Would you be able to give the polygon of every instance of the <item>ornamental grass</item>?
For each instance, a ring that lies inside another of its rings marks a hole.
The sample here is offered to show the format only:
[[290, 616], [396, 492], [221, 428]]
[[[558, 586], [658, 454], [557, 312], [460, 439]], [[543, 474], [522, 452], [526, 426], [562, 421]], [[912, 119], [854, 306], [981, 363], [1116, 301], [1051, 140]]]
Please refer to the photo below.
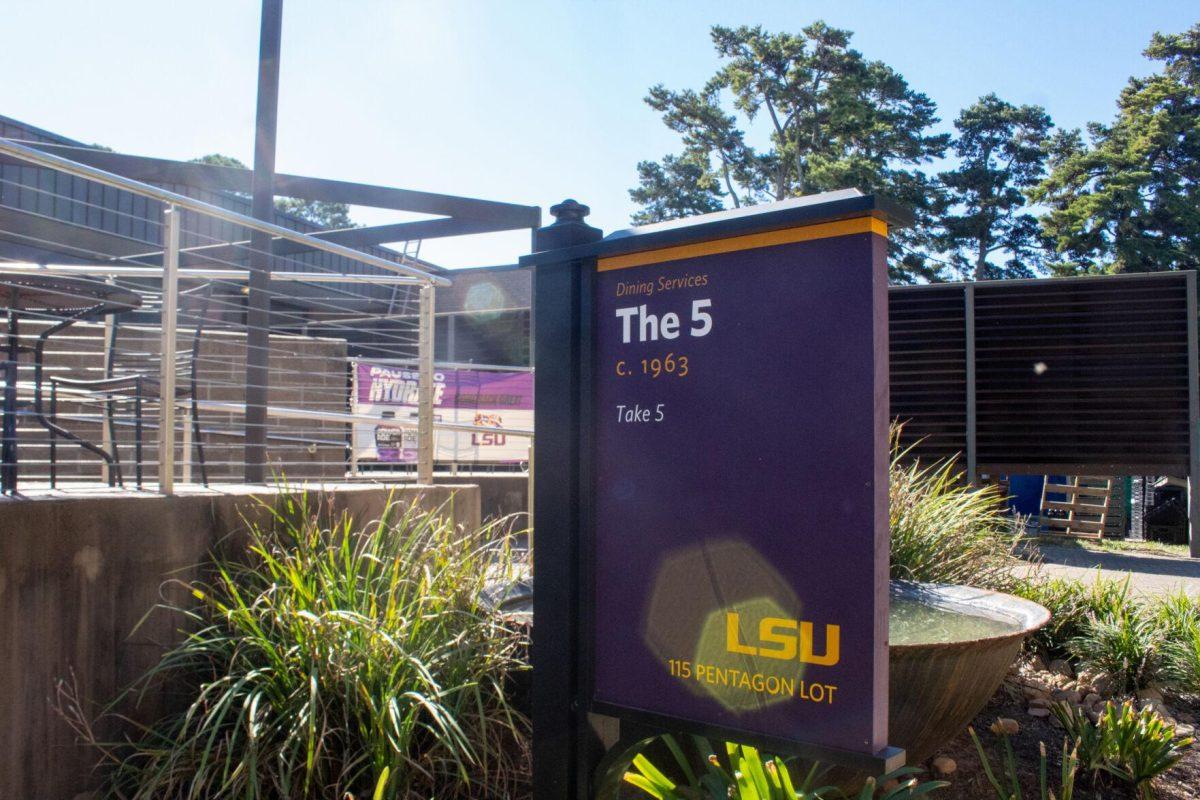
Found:
[[360, 526], [345, 514], [335, 517], [312, 508], [301, 494], [272, 509], [270, 525], [250, 527], [248, 549], [235, 560], [217, 556], [209, 579], [186, 586], [195, 604], [163, 606], [188, 620], [187, 635], [105, 712], [110, 715], [148, 689], [165, 684], [188, 699], [183, 708], [121, 742], [97, 742], [95, 720], [75, 702], [64, 710], [84, 739], [100, 747], [108, 767], [103, 797], [125, 800], [175, 800], [223, 797], [278, 799], [316, 798], [507, 797], [525, 783], [527, 721], [506, 701], [506, 682], [525, 665], [526, 634], [480, 602], [486, 581], [513, 568], [507, 547], [495, 544], [494, 529], [460, 532], [443, 514], [390, 505], [381, 522]]
[[1013, 554], [1018, 542], [1000, 490], [993, 486], [980, 488], [968, 486], [954, 459], [925, 464], [910, 458], [910, 450], [899, 446], [899, 427], [893, 427], [891, 437], [891, 460], [889, 472], [889, 500], [891, 547], [891, 578], [896, 579], [966, 585], [1009, 592], [1023, 581], [1018, 569], [1021, 563]]

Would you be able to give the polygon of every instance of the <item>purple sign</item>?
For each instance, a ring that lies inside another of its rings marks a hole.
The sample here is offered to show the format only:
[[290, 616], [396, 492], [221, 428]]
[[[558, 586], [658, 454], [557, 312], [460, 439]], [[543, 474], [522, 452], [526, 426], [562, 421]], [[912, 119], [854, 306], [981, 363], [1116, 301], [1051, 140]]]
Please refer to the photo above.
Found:
[[599, 259], [595, 279], [593, 698], [598, 710], [631, 710], [679, 721], [871, 754], [887, 747], [887, 427], [886, 226], [876, 218], [861, 218]]
[[[494, 431], [438, 431], [435, 435], [435, 459], [445, 462], [519, 463], [529, 458], [529, 439], [510, 435], [500, 429], [533, 429], [533, 375], [527, 370], [484, 370], [452, 368], [435, 370], [433, 386], [435, 422], [446, 422], [498, 429]], [[355, 365], [356, 387], [353, 399], [353, 410], [357, 415], [378, 417], [378, 424], [357, 423], [355, 434], [355, 450], [357, 458], [394, 463], [415, 463], [417, 458], [417, 439], [414, 425], [418, 415], [418, 370], [410, 366], [364, 362]], [[411, 424], [399, 427], [392, 420], [404, 420]]]
[[[434, 406], [441, 408], [470, 409], [503, 409], [533, 411], [533, 384], [532, 373], [525, 371], [488, 371], [456, 368], [436, 370], [434, 382]], [[417, 406], [418, 402], [418, 370], [414, 367], [388, 365], [366, 362], [357, 362], [357, 401], [362, 404], [405, 405]]]

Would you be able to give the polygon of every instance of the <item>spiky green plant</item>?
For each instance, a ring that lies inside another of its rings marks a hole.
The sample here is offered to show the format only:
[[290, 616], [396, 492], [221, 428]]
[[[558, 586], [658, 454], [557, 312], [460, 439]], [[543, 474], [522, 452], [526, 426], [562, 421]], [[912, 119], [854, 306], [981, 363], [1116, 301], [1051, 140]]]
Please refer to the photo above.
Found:
[[119, 702], [157, 685], [170, 685], [188, 698], [185, 709], [141, 730], [130, 743], [96, 743], [88, 717], [77, 708], [74, 718], [81, 733], [101, 747], [112, 768], [104, 796], [124, 800], [197, 800], [220, 797], [277, 800], [317, 798], [506, 797], [523, 776], [526, 722], [505, 700], [505, 680], [522, 666], [523, 632], [480, 603], [486, 579], [511, 568], [508, 550], [492, 542], [489, 530], [462, 533], [441, 513], [391, 505], [380, 522], [367, 525], [308, 506], [307, 494], [286, 497], [272, 512], [271, 525], [250, 528], [248, 550], [236, 559], [217, 556], [209, 579], [186, 586], [197, 604], [167, 609], [188, 619], [190, 630]]
[[1052, 705], [1054, 716], [1062, 723], [1068, 739], [1079, 755], [1081, 765], [1092, 774], [1093, 784], [1099, 784], [1102, 776], [1112, 776], [1128, 784], [1138, 797], [1149, 800], [1153, 797], [1151, 781], [1177, 763], [1192, 740], [1188, 738], [1176, 738], [1174, 728], [1148, 707], [1137, 712], [1129, 701], [1121, 704], [1109, 703], [1096, 724], [1065, 703]]
[[1159, 658], [1159, 650], [1163, 643], [1163, 633], [1150, 616], [1135, 605], [1116, 612], [1107, 612], [1099, 616], [1089, 618], [1081, 633], [1067, 642], [1067, 649], [1088, 670], [1105, 674], [1113, 679], [1115, 689], [1121, 693], [1144, 687], [1155, 677]]
[[1200, 602], [1181, 589], [1154, 598], [1148, 609], [1156, 623], [1163, 631], [1168, 640], [1177, 636], [1184, 636], [1200, 627]]
[[1013, 556], [1018, 540], [1013, 531], [1013, 523], [1003, 507], [1003, 498], [995, 487], [974, 488], [967, 485], [956, 462], [952, 460], [924, 464], [910, 458], [910, 452], [899, 445], [899, 427], [892, 429], [892, 453], [889, 474], [889, 501], [891, 544], [891, 577], [895, 579], [962, 584], [1005, 591], [1013, 590], [1022, 580], [1017, 568], [1023, 563]]
[[[999, 729], [1000, 742], [1002, 771], [998, 774], [974, 729], [970, 727], [968, 731], [978, 754], [987, 779], [998, 800], [1022, 800], [1023, 796], [1020, 779], [1020, 774], [1009, 734]], [[1076, 752], [1064, 741], [1061, 762], [1058, 794], [1049, 786], [1047, 754], [1044, 742], [1039, 744], [1040, 754], [1038, 776], [1039, 800], [1072, 800], [1078, 763]]]
[[1051, 704], [1050, 710], [1061, 725], [1076, 754], [1079, 767], [1091, 777], [1093, 785], [1097, 783], [1107, 760], [1106, 745], [1102, 729], [1093, 723], [1089, 717], [1072, 704], [1064, 702]]
[[1127, 612], [1136, 613], [1136, 601], [1130, 597], [1130, 582], [1128, 577], [1121, 580], [1106, 579], [1098, 569], [1094, 578], [1088, 581], [1066, 578], [1033, 577], [1020, 583], [1013, 588], [1014, 593], [1045, 606], [1051, 613], [1051, 621], [1030, 636], [1029, 643], [1032, 649], [1052, 657], [1071, 656], [1069, 641], [1085, 635], [1093, 619]]
[[1154, 797], [1151, 780], [1168, 770], [1182, 758], [1184, 751], [1193, 741], [1189, 738], [1176, 740], [1174, 729], [1149, 707], [1136, 712], [1131, 703], [1109, 704], [1098, 726], [1103, 730], [1107, 759], [1104, 768], [1112, 774], [1130, 785], [1141, 800], [1150, 800]]
[[1200, 622], [1189, 627], [1179, 630], [1167, 639], [1162, 650], [1162, 675], [1170, 685], [1183, 692], [1200, 693]]
[[[815, 800], [848, 796], [834, 786], [816, 785], [825, 771], [820, 764], [812, 763], [802, 777], [793, 775], [787, 761], [775, 756], [764, 756], [754, 747], [732, 743], [725, 743], [723, 759], [706, 739], [696, 736], [690, 737], [696, 757], [690, 756], [676, 737], [664, 734], [660, 739], [672, 756], [674, 778], [641, 753], [634, 757], [631, 768], [622, 779], [657, 800]], [[860, 791], [851, 796], [856, 800], [914, 800], [949, 784], [941, 781], [919, 782], [915, 776], [920, 770], [905, 767], [876, 779], [868, 779]]]

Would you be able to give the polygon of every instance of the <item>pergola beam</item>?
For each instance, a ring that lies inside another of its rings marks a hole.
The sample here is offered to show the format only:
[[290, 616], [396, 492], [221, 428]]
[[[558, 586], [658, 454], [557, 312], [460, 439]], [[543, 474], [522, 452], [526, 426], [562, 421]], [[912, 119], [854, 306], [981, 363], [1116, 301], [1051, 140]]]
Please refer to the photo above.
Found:
[[[278, 196], [457, 217], [506, 225], [503, 229], [535, 228], [540, 222], [540, 208], [458, 196], [288, 174], [276, 174], [274, 192]], [[249, 194], [252, 187], [252, 170], [131, 155], [89, 148], [43, 142], [26, 142], [30, 146], [142, 182], [181, 185], [214, 191], [230, 191]]]
[[28, 248], [44, 249], [79, 259], [105, 259], [139, 261], [158, 264], [161, 258], [161, 249], [147, 256], [147, 243], [97, 228], [78, 224], [0, 204], [0, 238], [12, 237], [25, 246], [21, 252], [25, 255], [12, 255], [21, 258], [30, 258]]
[[[406, 241], [431, 239], [510, 230], [514, 229], [509, 223], [465, 218], [441, 218], [357, 228], [351, 228], [313, 233], [313, 237], [355, 248]], [[290, 254], [310, 250], [298, 242], [277, 242], [275, 249], [276, 254]]]

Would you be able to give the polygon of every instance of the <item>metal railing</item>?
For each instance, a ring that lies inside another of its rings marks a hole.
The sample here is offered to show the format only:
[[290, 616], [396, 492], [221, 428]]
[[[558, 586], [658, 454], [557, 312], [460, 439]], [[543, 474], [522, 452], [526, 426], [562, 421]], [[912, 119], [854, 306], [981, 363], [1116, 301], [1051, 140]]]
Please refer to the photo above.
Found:
[[[16, 352], [34, 352], [34, 364], [22, 364], [19, 355], [8, 358], [4, 388], [17, 399], [6, 412], [15, 419], [11, 443], [49, 448], [49, 470], [36, 458], [34, 472], [56, 482], [66, 424], [82, 425], [97, 440], [87, 452], [102, 452], [101, 480], [123, 484], [122, 465], [134, 451], [140, 484], [144, 432], [157, 438], [154, 468], [160, 492], [173, 492], [175, 480], [236, 472], [238, 440], [274, 442], [272, 464], [285, 472], [303, 465], [316, 448], [344, 453], [329, 455], [330, 471], [345, 474], [346, 429], [367, 420], [347, 411], [345, 365], [349, 350], [365, 357], [416, 359], [420, 371], [418, 421], [387, 420], [385, 426], [418, 430], [417, 480], [432, 481], [434, 430], [497, 432], [498, 428], [435, 422], [433, 404], [434, 288], [451, 282], [403, 258], [356, 250], [214, 204], [82, 164], [1, 138], [0, 155], [53, 176], [50, 180], [0, 179], [0, 228], [0, 306], [8, 315], [6, 337]], [[88, 278], [136, 297], [118, 312], [91, 315], [45, 308], [20, 309], [18, 286], [31, 282], [21, 276], [54, 276], [59, 307], [86, 301], [69, 295], [95, 290], [77, 281]], [[253, 388], [272, 393], [265, 407], [266, 424], [254, 426], [247, 415], [248, 365], [254, 359], [271, 366], [268, 379]], [[302, 246], [304, 255], [254, 250], [245, 231], [255, 231]], [[250, 324], [246, 296], [264, 290], [275, 305], [265, 329]], [[157, 419], [143, 420], [147, 385], [157, 397]], [[253, 271], [267, 274], [267, 289], [255, 288], [249, 278]], [[127, 405], [137, 410], [133, 422], [113, 412]], [[266, 340], [265, 353], [250, 344], [253, 331]], [[532, 430], [505, 428], [498, 432], [532, 438]], [[32, 420], [49, 422], [47, 443]], [[43, 394], [51, 395], [51, 419], [43, 415]], [[28, 347], [29, 329], [37, 332], [38, 347]], [[397, 314], [397, 290], [407, 290]], [[117, 191], [117, 203], [102, 192]]]

